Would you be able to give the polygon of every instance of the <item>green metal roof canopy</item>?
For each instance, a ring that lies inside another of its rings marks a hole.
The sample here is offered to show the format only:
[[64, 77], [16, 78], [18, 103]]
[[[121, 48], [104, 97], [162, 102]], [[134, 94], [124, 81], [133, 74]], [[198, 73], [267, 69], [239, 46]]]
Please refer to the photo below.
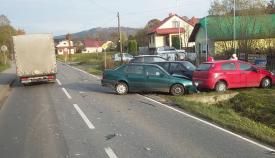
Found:
[[[258, 39], [275, 38], [275, 14], [263, 14], [261, 15], [238, 16], [236, 16], [236, 39], [242, 40], [245, 39]], [[197, 34], [201, 28], [202, 29], [205, 30], [206, 26], [207, 28], [208, 34], [208, 38], [215, 41], [222, 41], [233, 40], [233, 35], [234, 17], [232, 16], [207, 16], [209, 17], [202, 18], [198, 24], [195, 27], [193, 31], [189, 40], [190, 42], [194, 42]]]

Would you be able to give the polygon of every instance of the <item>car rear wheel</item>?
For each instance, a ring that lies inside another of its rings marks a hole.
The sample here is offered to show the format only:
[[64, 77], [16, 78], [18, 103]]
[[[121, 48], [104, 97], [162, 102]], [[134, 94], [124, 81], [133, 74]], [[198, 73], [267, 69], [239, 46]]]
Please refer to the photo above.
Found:
[[170, 92], [172, 95], [176, 96], [183, 95], [185, 92], [184, 86], [180, 84], [176, 84], [172, 86]]
[[217, 82], [217, 83], [215, 87], [215, 90], [218, 92], [225, 92], [227, 89], [227, 84], [225, 82], [221, 81]]
[[263, 78], [260, 85], [262, 88], [269, 88], [271, 85], [271, 80], [268, 78]]
[[117, 94], [122, 95], [124, 95], [128, 93], [128, 88], [127, 84], [123, 82], [118, 82], [120, 83], [117, 83], [115, 87]]

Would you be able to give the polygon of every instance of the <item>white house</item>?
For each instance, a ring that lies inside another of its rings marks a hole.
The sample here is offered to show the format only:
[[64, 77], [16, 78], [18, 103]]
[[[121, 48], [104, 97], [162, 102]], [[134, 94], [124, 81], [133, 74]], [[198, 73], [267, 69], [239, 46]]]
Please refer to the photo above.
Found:
[[59, 42], [56, 46], [57, 54], [60, 55], [64, 55], [65, 53], [70, 54], [68, 53], [72, 54], [75, 54], [76, 50], [76, 48], [74, 46], [73, 41], [70, 41], [70, 45], [68, 40], [63, 40]]
[[149, 30], [148, 34], [149, 38], [149, 49], [152, 50], [156, 50], [156, 48], [168, 46], [169, 47], [173, 46], [172, 41], [172, 37], [174, 36], [181, 37], [181, 44], [182, 48], [190, 47], [194, 46], [194, 45], [193, 41], [192, 43], [188, 42], [188, 40], [193, 30], [195, 25], [198, 21], [198, 19], [194, 17], [190, 19], [187, 19], [176, 14], [169, 14], [169, 16], [160, 22], [160, 24], [154, 28], [150, 30]]
[[84, 40], [83, 42], [84, 46], [84, 50], [83, 48], [82, 53], [100, 53], [102, 52], [112, 45], [114, 43], [111, 41], [107, 41], [91, 40]]

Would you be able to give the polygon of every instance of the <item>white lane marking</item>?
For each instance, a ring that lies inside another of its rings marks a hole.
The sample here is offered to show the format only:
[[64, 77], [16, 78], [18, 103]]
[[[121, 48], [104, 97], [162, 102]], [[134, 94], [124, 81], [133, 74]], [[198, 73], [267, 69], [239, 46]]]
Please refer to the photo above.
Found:
[[194, 116], [186, 113], [177, 109], [167, 105], [159, 102], [148, 97], [140, 95], [141, 96], [147, 99], [148, 100], [156, 103], [171, 110], [175, 111], [181, 114], [196, 120], [210, 126], [220, 130], [224, 132], [234, 136], [243, 140], [250, 143], [262, 148], [271, 152], [274, 152], [275, 150], [271, 148], [261, 144], [249, 139], [242, 136], [234, 133], [230, 131], [220, 127], [211, 123]]
[[102, 79], [100, 77], [96, 76], [85, 71], [77, 68], [64, 63], [59, 61], [61, 63], [71, 68], [86, 74], [95, 78], [99, 80]]
[[57, 83], [61, 86], [62, 86], [62, 84], [59, 79], [56, 79]]
[[95, 129], [94, 125], [93, 125], [84, 113], [77, 104], [73, 104], [74, 106], [74, 107], [80, 115], [84, 121], [90, 129]]
[[65, 93], [68, 98], [68, 99], [72, 99], [72, 98], [65, 88], [62, 88], [63, 92]]
[[111, 148], [109, 147], [104, 149], [106, 150], [105, 151], [109, 157], [110, 158], [118, 158]]

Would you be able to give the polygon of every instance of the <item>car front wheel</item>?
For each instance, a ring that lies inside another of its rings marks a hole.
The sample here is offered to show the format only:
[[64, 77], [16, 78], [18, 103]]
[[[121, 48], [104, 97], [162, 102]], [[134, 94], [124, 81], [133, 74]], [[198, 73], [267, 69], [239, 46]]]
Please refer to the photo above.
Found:
[[263, 88], [269, 88], [271, 85], [271, 80], [269, 78], [266, 78], [262, 79], [260, 86]]
[[185, 92], [184, 86], [183, 86], [179, 84], [176, 84], [172, 86], [170, 92], [172, 95], [176, 96], [183, 95]]
[[122, 95], [124, 95], [128, 93], [128, 88], [127, 84], [123, 82], [118, 82], [120, 83], [117, 83], [115, 87], [117, 94]]
[[225, 82], [221, 81], [220, 81], [216, 84], [215, 89], [217, 92], [225, 92], [227, 90], [227, 86]]

